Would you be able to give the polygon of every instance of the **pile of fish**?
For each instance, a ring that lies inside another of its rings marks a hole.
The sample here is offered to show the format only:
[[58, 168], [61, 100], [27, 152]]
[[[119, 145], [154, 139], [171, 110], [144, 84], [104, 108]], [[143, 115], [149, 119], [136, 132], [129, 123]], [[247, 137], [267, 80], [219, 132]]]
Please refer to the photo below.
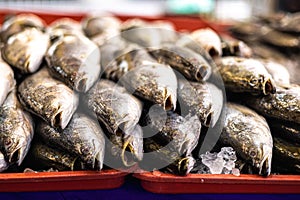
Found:
[[[29, 14], [20, 14], [7, 19], [3, 22], [1, 33], [0, 90], [0, 171], [8, 172], [33, 170], [42, 171], [50, 169], [59, 170], [100, 170], [105, 167], [120, 169], [132, 168], [138, 164], [142, 170], [160, 170], [178, 175], [185, 175], [189, 173], [254, 173], [265, 176], [275, 173], [300, 173], [300, 153], [299, 138], [300, 124], [300, 86], [290, 80], [289, 71], [280, 63], [266, 57], [258, 58], [254, 50], [245, 43], [226, 35], [219, 35], [210, 28], [199, 29], [189, 33], [177, 33], [173, 25], [165, 21], [157, 21], [149, 22], [138, 19], [131, 19], [123, 22], [112, 16], [89, 16], [79, 22], [66, 18], [59, 19], [48, 25], [39, 17]], [[209, 135], [214, 135], [215, 141], [210, 143], [210, 152], [203, 153], [200, 149]]]

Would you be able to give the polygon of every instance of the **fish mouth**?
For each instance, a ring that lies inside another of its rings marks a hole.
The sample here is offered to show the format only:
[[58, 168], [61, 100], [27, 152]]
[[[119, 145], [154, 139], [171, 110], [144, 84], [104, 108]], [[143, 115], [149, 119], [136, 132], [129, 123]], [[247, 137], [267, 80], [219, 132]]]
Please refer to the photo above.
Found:
[[214, 47], [208, 47], [207, 50], [208, 54], [212, 57], [216, 57], [220, 55], [219, 51]]
[[272, 94], [276, 93], [276, 88], [274, 82], [274, 81], [269, 78], [269, 79], [266, 80], [263, 85], [263, 91], [264, 95]]
[[179, 160], [178, 164], [178, 168], [177, 168], [179, 176], [180, 175], [185, 175], [187, 174], [192, 170], [195, 163], [195, 162], [194, 158], [190, 157], [186, 157], [184, 158], [180, 160]]
[[79, 92], [86, 92], [87, 90], [87, 78], [83, 78], [79, 80], [78, 80], [76, 84], [75, 89]]
[[126, 167], [130, 167], [136, 164], [138, 160], [138, 159], [135, 154], [136, 154], [134, 147], [130, 144], [131, 142], [131, 140], [127, 140], [123, 145], [122, 151], [121, 152], [121, 156], [122, 162]]
[[[262, 160], [259, 165], [259, 175], [264, 176], [269, 176], [271, 172], [271, 166], [272, 156], [272, 152], [270, 153], [265, 154]], [[263, 150], [266, 150], [265, 144], [263, 147]]]
[[210, 127], [210, 126], [212, 122], [213, 112], [209, 112], [205, 118], [204, 123], [204, 124], [206, 127]]
[[209, 66], [205, 65], [201, 65], [200, 67], [199, 65], [199, 68], [196, 72], [195, 77], [197, 81], [207, 80], [207, 79], [209, 75], [209, 70], [210, 70]]
[[98, 152], [97, 152], [95, 156], [93, 168], [97, 170], [101, 170], [103, 167], [104, 154], [100, 151]]
[[16, 164], [17, 162], [18, 166], [20, 166], [24, 159], [26, 155], [25, 148], [27, 147], [25, 146], [18, 145], [13, 152], [9, 153], [8, 156], [8, 162], [11, 163], [16, 161]]
[[174, 110], [176, 109], [176, 103], [175, 99], [176, 99], [174, 95], [170, 94], [167, 89], [168, 88], [164, 88], [164, 94], [165, 98], [163, 104], [164, 111], [165, 110], [167, 111]]

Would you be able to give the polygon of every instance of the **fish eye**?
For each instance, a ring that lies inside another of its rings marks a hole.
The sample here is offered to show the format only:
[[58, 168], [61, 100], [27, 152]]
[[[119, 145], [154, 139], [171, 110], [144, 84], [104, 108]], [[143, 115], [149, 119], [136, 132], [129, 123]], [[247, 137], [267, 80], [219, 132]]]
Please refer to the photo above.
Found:
[[249, 154], [251, 157], [255, 157], [257, 155], [256, 151], [252, 150], [251, 150]]
[[6, 147], [10, 147], [12, 144], [12, 140], [10, 138], [6, 138], [8, 139], [5, 139], [4, 143]]
[[259, 81], [255, 78], [251, 78], [249, 81], [250, 86], [255, 86], [258, 82]]

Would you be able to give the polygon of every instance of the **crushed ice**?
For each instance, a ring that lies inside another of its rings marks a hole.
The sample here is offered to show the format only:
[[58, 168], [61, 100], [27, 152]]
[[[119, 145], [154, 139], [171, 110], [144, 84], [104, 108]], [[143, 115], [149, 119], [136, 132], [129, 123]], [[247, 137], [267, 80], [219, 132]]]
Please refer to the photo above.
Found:
[[237, 159], [236, 154], [233, 148], [231, 147], [223, 147], [220, 152], [212, 152], [214, 153], [207, 152], [203, 154], [200, 155], [201, 161], [195, 166], [195, 170], [192, 170], [197, 173], [206, 174], [233, 174], [237, 176], [238, 176], [240, 172], [236, 167], [235, 169], [235, 163]]

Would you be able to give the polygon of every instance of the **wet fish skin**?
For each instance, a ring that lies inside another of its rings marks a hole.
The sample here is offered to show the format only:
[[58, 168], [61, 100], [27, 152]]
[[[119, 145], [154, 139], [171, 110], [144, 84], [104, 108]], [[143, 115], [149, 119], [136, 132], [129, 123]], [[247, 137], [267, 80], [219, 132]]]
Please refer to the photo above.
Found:
[[158, 48], [150, 49], [150, 54], [156, 58], [160, 63], [165, 63], [169, 65], [173, 68], [181, 73], [188, 79], [194, 81], [203, 81], [207, 80], [210, 76], [212, 72], [211, 66], [208, 63], [202, 56], [187, 48], [172, 44], [165, 44]]
[[96, 81], [98, 78], [101, 70], [100, 63], [100, 51], [96, 45], [84, 36], [74, 34], [70, 34], [62, 37], [52, 44], [49, 48], [46, 55], [46, 59], [47, 63], [52, 75], [62, 81], [72, 89], [74, 89], [79, 92], [87, 92]]
[[276, 91], [276, 87], [274, 81], [261, 62], [251, 58], [247, 59], [248, 58], [232, 57], [222, 57], [218, 62], [218, 70], [224, 82], [226, 89], [233, 92], [245, 92], [250, 93], [254, 95], [258, 95], [262, 94], [265, 95], [274, 94]]
[[195, 42], [204, 47], [204, 49], [208, 52], [211, 57], [221, 56], [222, 54], [221, 40], [218, 34], [213, 30], [209, 28], [202, 28], [204, 29], [200, 29], [193, 31], [194, 32], [190, 33], [190, 36]]
[[30, 147], [33, 138], [34, 132], [34, 123], [30, 115], [22, 109], [17, 98], [16, 90], [13, 90], [7, 97], [3, 104], [0, 108], [0, 146], [7, 162], [10, 164], [16, 163], [20, 166], [24, 159]]
[[138, 124], [131, 132], [123, 133], [112, 134], [108, 134], [109, 141], [106, 143], [108, 143], [107, 148], [107, 154], [106, 158], [112, 156], [113, 164], [117, 164], [116, 161], [120, 162], [122, 166], [129, 167], [133, 166], [135, 164], [143, 159], [143, 132], [140, 126]]
[[113, 41], [105, 43], [104, 45], [100, 47], [103, 58], [101, 60], [101, 64], [104, 70], [104, 77], [114, 81], [119, 81], [127, 72], [136, 67], [143, 62], [154, 61], [154, 59], [150, 57], [146, 51], [142, 49], [137, 45], [128, 42], [118, 37], [113, 40]]
[[82, 28], [87, 37], [91, 38], [92, 37], [96, 37], [94, 36], [101, 35], [106, 34], [106, 33], [111, 31], [112, 30], [120, 32], [119, 31], [121, 25], [121, 21], [117, 18], [112, 16], [89, 16], [82, 20], [81, 25], [82, 23]]
[[13, 71], [7, 63], [0, 59], [0, 96], [0, 106], [2, 105], [6, 98], [9, 92], [10, 92], [15, 88], [16, 82], [14, 78], [14, 73]]
[[56, 147], [64, 151], [69, 152], [79, 157], [85, 164], [88, 168], [93, 169], [101, 170], [103, 166], [104, 155], [105, 141], [104, 134], [102, 130], [97, 121], [91, 118], [84, 114], [80, 113], [75, 113], [72, 118], [67, 127], [63, 131], [59, 131], [42, 121], [37, 125], [36, 132], [40, 138], [42, 138], [44, 142], [51, 146]]
[[92, 113], [96, 114], [98, 121], [102, 122], [106, 127], [111, 134], [115, 134], [121, 131], [126, 132], [132, 130], [138, 122], [141, 115], [142, 108], [142, 104], [139, 100], [129, 93], [127, 91], [125, 88], [111, 81], [107, 80], [101, 79], [89, 90], [87, 94], [84, 98], [85, 105], [90, 109]]
[[5, 42], [9, 39], [8, 38], [17, 33], [21, 32], [26, 29], [28, 28], [32, 28], [34, 27], [40, 30], [43, 30], [45, 27], [45, 23], [41, 18], [36, 15], [32, 14], [19, 14], [15, 16], [13, 16], [4, 21], [1, 28], [1, 39], [4, 43]]
[[287, 86], [281, 87], [277, 86], [277, 90], [276, 93], [268, 96], [253, 98], [252, 96], [244, 100], [247, 105], [263, 115], [263, 116], [270, 117], [282, 120], [284, 120], [300, 124], [300, 85], [292, 84]]
[[300, 165], [300, 151], [299, 144], [297, 143], [292, 143], [278, 137], [274, 137], [274, 148], [273, 152], [274, 162], [274, 166], [276, 170], [280, 169], [279, 170], [289, 174], [295, 174], [293, 173], [299, 174], [300, 172], [299, 163]]
[[290, 76], [289, 72], [286, 67], [276, 62], [269, 60], [261, 60], [265, 67], [272, 77], [276, 84], [281, 85], [289, 85], [290, 83]]
[[165, 111], [158, 107], [154, 109], [143, 119], [153, 131], [156, 131], [154, 135], [150, 137], [152, 139], [161, 145], [168, 145], [172, 150], [174, 152], [181, 156], [181, 155], [186, 156], [191, 155], [191, 153], [196, 146], [200, 135], [201, 127], [201, 123], [196, 115], [188, 115], [183, 117], [171, 111], [167, 112], [167, 116]]
[[251, 164], [258, 170], [259, 175], [267, 176], [270, 175], [271, 171], [272, 154], [273, 142], [272, 136], [268, 125], [265, 119], [250, 109], [241, 105], [231, 103], [227, 103], [226, 108], [226, 112], [225, 123], [222, 132], [220, 136], [220, 141], [226, 145], [230, 145], [234, 148], [238, 155]]
[[300, 125], [296, 123], [285, 121], [280, 120], [276, 119], [271, 119], [271, 117], [268, 121], [269, 126], [274, 137], [275, 136], [281, 138], [291, 143], [299, 143], [300, 145]]
[[252, 50], [247, 44], [242, 41], [228, 36], [223, 35], [221, 36], [222, 48], [222, 56], [237, 56], [249, 58], [253, 55]]
[[181, 109], [182, 112], [188, 111], [188, 113], [195, 114], [197, 115], [203, 125], [207, 127], [213, 127], [217, 121], [220, 115], [223, 103], [223, 96], [222, 91], [212, 84], [210, 83], [205, 83], [193, 82], [181, 79], [178, 79], [178, 91], [179, 101], [181, 106], [186, 105], [188, 109], [182, 108]]
[[[56, 169], [60, 171], [67, 171], [80, 170], [85, 169], [84, 165], [80, 160], [78, 157], [73, 155], [68, 152], [63, 152], [56, 148], [52, 148], [43, 143], [39, 142], [34, 142], [31, 149], [30, 150], [27, 163], [28, 161], [33, 169], [37, 169], [40, 170], [39, 168], [45, 169], [52, 168]], [[36, 163], [34, 164], [31, 163]]]
[[18, 69], [23, 73], [32, 73], [37, 71], [41, 64], [49, 45], [49, 36], [41, 31], [35, 28], [28, 28], [24, 30], [11, 36], [4, 45], [2, 49], [2, 56], [5, 61], [9, 64]]
[[[150, 101], [161, 106], [166, 110], [176, 110], [177, 92], [177, 80], [176, 76], [174, 72], [170, 66], [164, 64], [160, 64], [156, 62], [146, 62], [136, 67], [125, 74], [119, 81], [129, 91], [142, 98]], [[166, 73], [168, 76], [166, 77]]]
[[[140, 163], [141, 167], [146, 169], [149, 170], [153, 170], [157, 169], [157, 165], [159, 167], [163, 167], [161, 170], [177, 175], [184, 176], [186, 175], [192, 170], [195, 163], [195, 159], [193, 157], [189, 156], [181, 156], [176, 153], [172, 149], [166, 148], [158, 142], [154, 140], [151, 138], [146, 138], [144, 141], [144, 148], [146, 159], [144, 160]], [[151, 154], [146, 154], [149, 153]]]
[[18, 90], [18, 96], [22, 105], [30, 112], [38, 116], [44, 120], [48, 123], [53, 127], [64, 129], [69, 122], [73, 114], [77, 108], [79, 100], [78, 94], [77, 94], [61, 82], [51, 77], [46, 67], [38, 72], [28, 77], [19, 85]]

